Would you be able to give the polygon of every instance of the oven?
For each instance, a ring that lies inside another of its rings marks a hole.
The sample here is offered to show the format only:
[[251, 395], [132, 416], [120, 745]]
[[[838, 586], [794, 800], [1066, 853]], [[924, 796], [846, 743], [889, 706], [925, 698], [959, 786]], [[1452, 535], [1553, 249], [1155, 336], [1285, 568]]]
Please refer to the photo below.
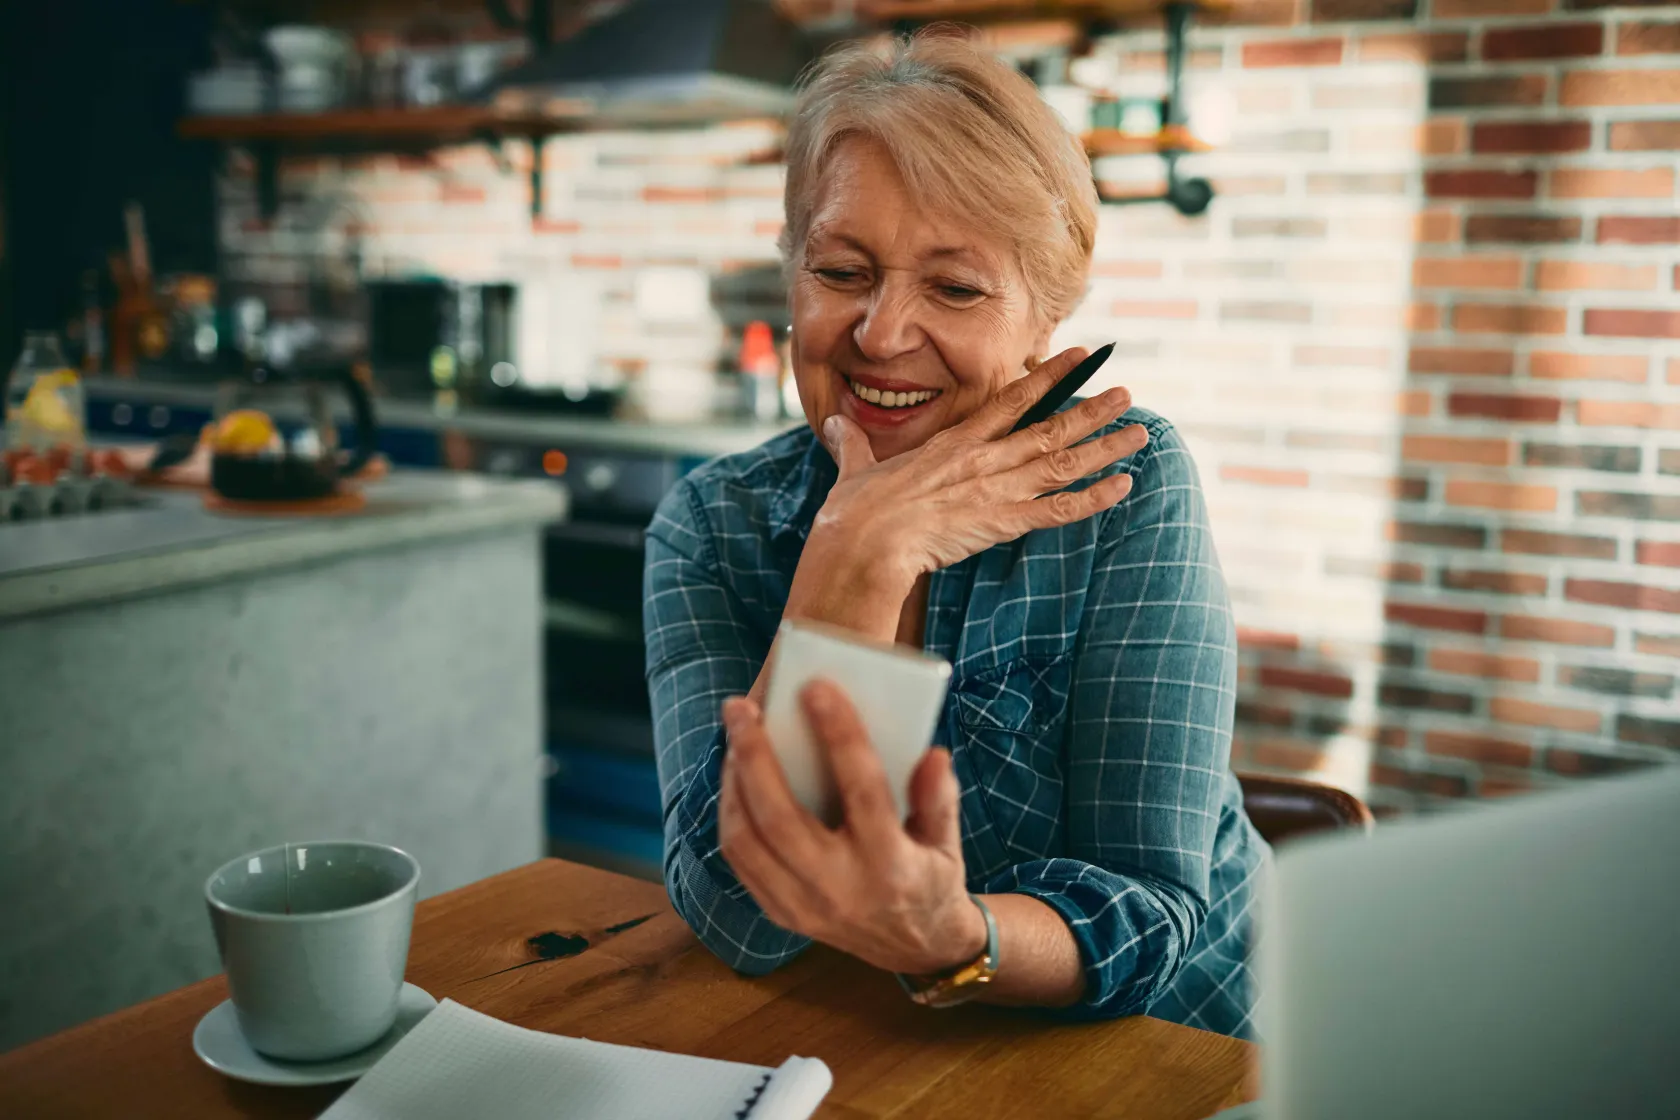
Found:
[[648, 877], [660, 876], [662, 829], [650, 707], [645, 685], [642, 628], [642, 576], [645, 528], [666, 491], [701, 458], [501, 438], [467, 438], [451, 457], [453, 466], [497, 475], [557, 478], [568, 485], [572, 500], [569, 520], [546, 528], [543, 544], [547, 777], [547, 825], [553, 854]]

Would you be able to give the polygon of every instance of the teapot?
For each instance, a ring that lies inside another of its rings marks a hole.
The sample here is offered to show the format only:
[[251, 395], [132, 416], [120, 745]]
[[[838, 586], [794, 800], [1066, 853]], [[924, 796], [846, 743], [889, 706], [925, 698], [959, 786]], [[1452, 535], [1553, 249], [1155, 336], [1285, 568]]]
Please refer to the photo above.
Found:
[[[219, 385], [213, 421], [204, 434], [211, 456], [210, 487], [223, 498], [251, 502], [306, 501], [331, 497], [340, 490], [341, 482], [359, 472], [376, 451], [377, 427], [373, 405], [365, 384], [347, 365], [280, 369], [261, 362]], [[341, 449], [339, 433], [328, 398], [340, 392], [349, 399], [353, 445]]]

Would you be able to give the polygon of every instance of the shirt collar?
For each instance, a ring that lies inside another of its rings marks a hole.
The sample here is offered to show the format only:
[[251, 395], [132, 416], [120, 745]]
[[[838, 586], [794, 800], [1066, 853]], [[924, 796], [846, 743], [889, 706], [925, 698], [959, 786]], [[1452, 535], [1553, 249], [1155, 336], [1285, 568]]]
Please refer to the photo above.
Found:
[[804, 434], [805, 450], [792, 457], [784, 474], [773, 490], [768, 507], [769, 528], [773, 539], [791, 535], [803, 542], [808, 535], [816, 514], [837, 478], [837, 467], [831, 455], [808, 428]]

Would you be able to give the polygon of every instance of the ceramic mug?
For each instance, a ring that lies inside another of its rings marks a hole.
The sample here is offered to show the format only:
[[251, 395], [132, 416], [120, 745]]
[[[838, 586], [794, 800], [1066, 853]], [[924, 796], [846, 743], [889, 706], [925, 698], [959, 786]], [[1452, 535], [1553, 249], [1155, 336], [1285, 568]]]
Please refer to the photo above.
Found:
[[253, 1049], [275, 1059], [319, 1062], [353, 1053], [377, 1041], [393, 1027], [404, 974], [420, 874], [417, 860], [395, 847], [356, 841], [284, 844], [238, 857], [209, 876], [204, 893], [240, 1029]]

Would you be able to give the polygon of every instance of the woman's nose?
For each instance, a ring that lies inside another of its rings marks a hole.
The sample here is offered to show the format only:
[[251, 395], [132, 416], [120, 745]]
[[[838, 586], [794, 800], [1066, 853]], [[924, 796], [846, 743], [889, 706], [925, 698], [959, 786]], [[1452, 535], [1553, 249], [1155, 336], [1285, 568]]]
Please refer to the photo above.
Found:
[[864, 315], [854, 330], [854, 341], [863, 357], [872, 362], [885, 362], [918, 348], [925, 339], [915, 316], [915, 303], [912, 294], [889, 282], [874, 288]]

